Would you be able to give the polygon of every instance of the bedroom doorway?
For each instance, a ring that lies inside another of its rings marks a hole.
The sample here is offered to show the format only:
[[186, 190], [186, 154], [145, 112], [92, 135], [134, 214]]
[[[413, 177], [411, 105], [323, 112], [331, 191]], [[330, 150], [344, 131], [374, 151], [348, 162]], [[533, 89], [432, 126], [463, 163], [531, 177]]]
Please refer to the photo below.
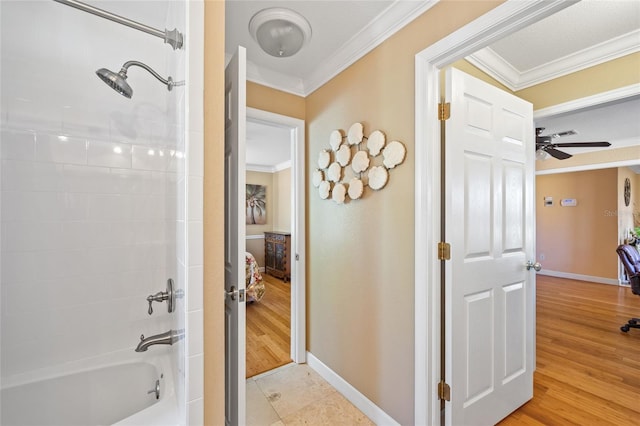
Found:
[[291, 362], [302, 363], [306, 361], [305, 325], [304, 218], [304, 121], [247, 107], [247, 158], [246, 165], [247, 202], [246, 242], [247, 264], [246, 349], [246, 378], [269, 371]]

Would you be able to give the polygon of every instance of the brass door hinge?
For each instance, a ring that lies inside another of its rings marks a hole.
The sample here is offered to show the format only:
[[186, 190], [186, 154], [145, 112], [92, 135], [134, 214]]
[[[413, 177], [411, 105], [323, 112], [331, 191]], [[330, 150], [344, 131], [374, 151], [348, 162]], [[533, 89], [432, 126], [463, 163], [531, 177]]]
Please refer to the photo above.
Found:
[[450, 103], [439, 103], [438, 114], [438, 119], [441, 121], [445, 121], [449, 119], [450, 117]]
[[451, 393], [450, 386], [443, 380], [441, 380], [438, 384], [438, 396], [440, 400], [450, 401], [450, 391]]
[[439, 242], [438, 245], [438, 259], [441, 260], [450, 260], [451, 256], [450, 252], [451, 248], [449, 243], [443, 242]]

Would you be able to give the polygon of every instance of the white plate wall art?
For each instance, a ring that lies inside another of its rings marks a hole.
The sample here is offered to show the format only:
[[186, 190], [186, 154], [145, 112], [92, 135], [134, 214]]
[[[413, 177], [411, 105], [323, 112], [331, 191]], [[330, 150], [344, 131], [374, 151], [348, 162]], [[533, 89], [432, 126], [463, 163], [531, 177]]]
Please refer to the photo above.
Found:
[[348, 132], [347, 138], [350, 145], [357, 145], [362, 142], [364, 136], [363, 129], [363, 125], [360, 123], [354, 123], [350, 128]]
[[352, 168], [355, 173], [360, 173], [365, 171], [369, 168], [370, 160], [366, 151], [358, 151], [354, 156], [352, 162]]
[[330, 158], [331, 160], [330, 153], [326, 150], [324, 150], [319, 153], [318, 161], [318, 165], [320, 169], [324, 169], [328, 167], [330, 163]]
[[382, 166], [373, 166], [369, 171], [368, 177], [370, 178], [368, 183], [369, 187], [375, 190], [379, 190], [383, 188], [386, 184], [388, 180], [388, 172], [386, 168]]
[[329, 196], [331, 188], [330, 187], [330, 183], [327, 181], [322, 181], [319, 186], [318, 189], [319, 194], [322, 199], [327, 199]]
[[374, 130], [368, 138], [367, 143], [367, 147], [371, 156], [376, 157], [384, 146], [386, 141], [385, 134], [378, 130]]
[[342, 168], [338, 163], [334, 162], [329, 166], [327, 174], [328, 180], [334, 182], [338, 182], [341, 180], [342, 174]]
[[330, 139], [330, 145], [333, 151], [337, 151], [340, 146], [341, 146], [343, 138], [342, 134], [339, 130], [335, 130], [331, 132]]
[[383, 162], [384, 166], [390, 169], [395, 167], [403, 162], [406, 154], [406, 150], [403, 144], [397, 141], [392, 141], [384, 148], [383, 153], [384, 160]]
[[[330, 133], [329, 140], [330, 148], [321, 150], [318, 156], [318, 168], [312, 172], [312, 184], [318, 188], [318, 193], [322, 199], [332, 198], [337, 204], [343, 204], [350, 200], [362, 199], [366, 185], [377, 192], [386, 186], [390, 178], [390, 170], [403, 163], [407, 154], [406, 148], [403, 143], [395, 140], [387, 143], [385, 133], [381, 130], [375, 130], [367, 137], [364, 133], [364, 126], [358, 122], [351, 125], [345, 138], [343, 130], [339, 129], [334, 130]], [[354, 173], [346, 169], [350, 165]]]
[[345, 201], [346, 189], [344, 185], [345, 184], [339, 183], [334, 186], [332, 193], [332, 199], [338, 204], [344, 204]]
[[315, 187], [319, 187], [320, 183], [324, 180], [324, 174], [322, 170], [316, 169], [313, 173], [312, 180], [313, 184]]
[[347, 166], [351, 160], [351, 150], [349, 146], [347, 145], [342, 145], [337, 151], [335, 157], [336, 155], [336, 161], [343, 167]]
[[349, 199], [350, 198], [353, 200], [359, 199], [362, 195], [363, 194], [364, 186], [362, 180], [353, 177], [349, 183], [348, 192]]

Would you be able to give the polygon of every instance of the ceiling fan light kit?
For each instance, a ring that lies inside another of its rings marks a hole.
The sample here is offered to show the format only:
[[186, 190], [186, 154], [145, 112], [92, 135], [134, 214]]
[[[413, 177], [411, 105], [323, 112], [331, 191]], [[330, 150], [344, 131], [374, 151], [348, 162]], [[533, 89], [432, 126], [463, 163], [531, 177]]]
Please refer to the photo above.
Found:
[[612, 145], [608, 142], [578, 142], [554, 143], [553, 140], [560, 137], [569, 136], [579, 134], [574, 130], [570, 130], [547, 135], [541, 135], [545, 128], [539, 126], [536, 130], [536, 159], [540, 160], [544, 160], [550, 156], [560, 160], [564, 160], [572, 157], [572, 155], [560, 150], [556, 149], [557, 148], [596, 147], [608, 147]]
[[251, 19], [249, 23], [249, 31], [254, 39], [266, 53], [272, 56], [280, 58], [289, 57], [294, 55], [310, 41], [312, 33], [311, 27], [309, 23], [303, 16], [292, 10], [285, 8], [268, 8], [257, 12]]

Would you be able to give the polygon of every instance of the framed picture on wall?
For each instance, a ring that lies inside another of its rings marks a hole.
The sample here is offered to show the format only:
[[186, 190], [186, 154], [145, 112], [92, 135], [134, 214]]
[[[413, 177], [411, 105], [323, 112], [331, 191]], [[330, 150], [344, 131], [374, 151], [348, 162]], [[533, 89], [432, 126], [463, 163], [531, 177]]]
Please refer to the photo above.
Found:
[[266, 196], [266, 186], [262, 185], [246, 184], [246, 225], [263, 225], [267, 223]]

